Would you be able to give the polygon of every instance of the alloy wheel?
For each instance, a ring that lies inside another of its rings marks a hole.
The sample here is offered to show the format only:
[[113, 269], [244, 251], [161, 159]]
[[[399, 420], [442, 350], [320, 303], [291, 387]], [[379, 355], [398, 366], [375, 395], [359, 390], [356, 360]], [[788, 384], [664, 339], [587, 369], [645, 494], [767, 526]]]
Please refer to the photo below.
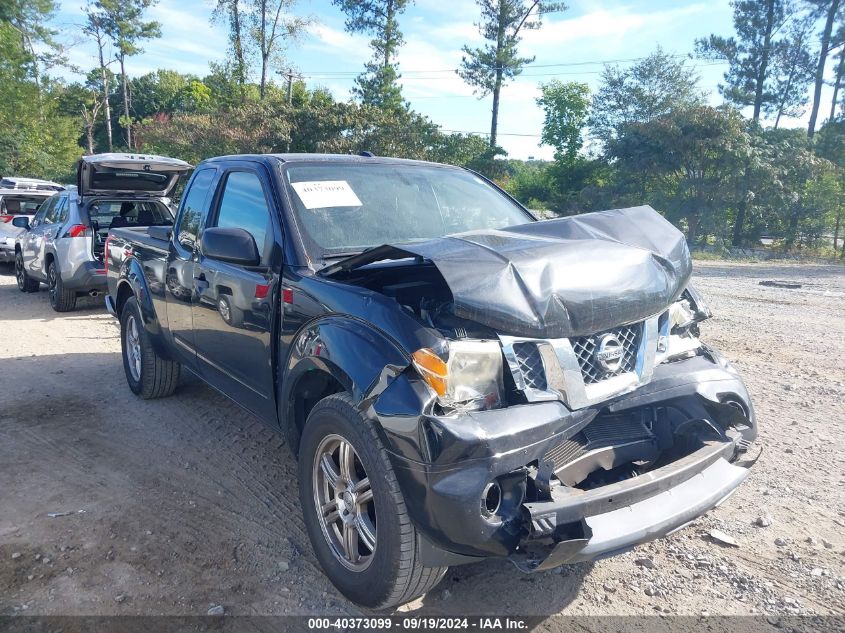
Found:
[[22, 256], [17, 252], [15, 260], [15, 274], [18, 287], [22, 292], [25, 288], [26, 284], [26, 280]]
[[313, 463], [313, 491], [315, 506], [322, 532], [335, 558], [348, 569], [358, 572], [364, 571], [371, 564], [377, 544], [377, 526], [373, 493], [369, 479], [359, 456], [352, 445], [340, 435], [333, 434], [325, 437], [318, 446]]
[[218, 309], [220, 314], [222, 318], [227, 324], [231, 324], [231, 312], [230, 307], [228, 302], [225, 298], [221, 298], [218, 302]]
[[140, 381], [142, 364], [141, 354], [140, 335], [136, 318], [130, 315], [127, 320], [126, 329], [126, 350], [125, 352], [130, 372], [134, 381]]
[[57, 274], [55, 264], [51, 264], [48, 268], [48, 280], [49, 298], [51, 305], [55, 306], [57, 298]]

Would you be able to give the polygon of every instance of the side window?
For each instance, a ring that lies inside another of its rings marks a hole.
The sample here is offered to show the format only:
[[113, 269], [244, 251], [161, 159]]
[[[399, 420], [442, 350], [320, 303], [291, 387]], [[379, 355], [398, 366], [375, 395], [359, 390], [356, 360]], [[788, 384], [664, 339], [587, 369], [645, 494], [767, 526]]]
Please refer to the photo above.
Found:
[[176, 232], [178, 242], [186, 249], [193, 250], [196, 244], [200, 226], [205, 209], [205, 202], [215, 173], [214, 169], [205, 169], [197, 172], [184, 198]]
[[33, 220], [32, 227], [37, 226], [41, 224], [50, 223], [47, 219], [48, 215], [51, 214], [58, 200], [58, 196], [54, 196], [45, 201], [41, 206]]
[[243, 171], [235, 171], [228, 174], [220, 203], [215, 226], [223, 228], [242, 228], [251, 233], [260, 253], [266, 253], [265, 245], [267, 237], [270, 232], [270, 212], [261, 182], [256, 173]]
[[54, 224], [58, 222], [63, 207], [66, 199], [62, 196], [55, 196], [52, 200], [52, 204], [45, 214], [44, 219], [44, 224]]
[[69, 205], [67, 197], [61, 197], [58, 202], [54, 211], [55, 221], [62, 224], [67, 221]]

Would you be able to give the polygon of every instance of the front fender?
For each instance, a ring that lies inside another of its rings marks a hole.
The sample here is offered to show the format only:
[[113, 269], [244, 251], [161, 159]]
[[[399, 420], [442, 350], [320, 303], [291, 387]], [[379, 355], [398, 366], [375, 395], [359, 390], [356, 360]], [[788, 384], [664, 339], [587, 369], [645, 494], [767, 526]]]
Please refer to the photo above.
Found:
[[297, 333], [291, 345], [282, 382], [280, 403], [285, 414], [282, 421], [289, 431], [296, 431], [291, 427], [295, 418], [293, 407], [296, 385], [308, 372], [319, 371], [328, 373], [350, 393], [356, 406], [363, 411], [368, 411], [376, 398], [410, 363], [410, 357], [397, 343], [384, 332], [361, 320], [348, 316], [330, 315], [308, 323]]
[[153, 296], [149, 288], [147, 279], [139, 262], [136, 258], [130, 257], [122, 263], [117, 285], [117, 297], [120, 297], [121, 287], [128, 285], [140, 308], [144, 328], [157, 355], [167, 360], [176, 360], [171, 353], [162, 327], [153, 302]]

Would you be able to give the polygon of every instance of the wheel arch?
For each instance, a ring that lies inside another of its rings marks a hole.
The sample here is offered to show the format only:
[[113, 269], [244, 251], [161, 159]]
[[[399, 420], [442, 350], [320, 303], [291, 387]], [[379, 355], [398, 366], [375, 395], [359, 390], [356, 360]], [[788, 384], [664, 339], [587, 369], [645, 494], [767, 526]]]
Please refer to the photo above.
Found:
[[288, 359], [282, 370], [279, 392], [279, 421], [289, 440], [291, 449], [296, 453], [307, 416], [318, 401], [334, 393], [347, 392], [355, 406], [363, 411], [368, 410], [375, 399], [411, 363], [408, 355], [388, 336], [365, 322], [349, 317], [334, 315], [309, 323], [296, 336], [291, 344]]
[[118, 315], [122, 315], [123, 309], [130, 296], [134, 297], [138, 303], [141, 312], [142, 324], [157, 355], [166, 360], [174, 360], [167, 344], [162, 326], [157, 315], [150, 291], [140, 263], [134, 257], [130, 257], [123, 263], [117, 285], [118, 290], [116, 310]]

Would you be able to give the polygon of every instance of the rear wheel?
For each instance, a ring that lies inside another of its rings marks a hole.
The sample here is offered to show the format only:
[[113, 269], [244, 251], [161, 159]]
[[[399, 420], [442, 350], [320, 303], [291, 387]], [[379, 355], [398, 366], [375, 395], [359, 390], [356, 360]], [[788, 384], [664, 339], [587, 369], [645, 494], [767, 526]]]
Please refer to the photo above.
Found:
[[144, 399], [152, 399], [171, 395], [177, 386], [182, 366], [177, 362], [166, 360], [157, 355], [149, 339], [149, 335], [144, 327], [140, 308], [135, 298], [132, 297], [126, 301], [121, 314], [121, 342], [123, 363], [127, 381], [132, 391]]
[[40, 286], [39, 282], [30, 278], [29, 277], [25, 269], [21, 251], [17, 251], [15, 258], [15, 274], [18, 287], [21, 292], [33, 293], [38, 291]]
[[75, 292], [65, 289], [61, 278], [61, 274], [54, 260], [49, 262], [48, 269], [48, 284], [50, 304], [55, 311], [60, 312], [65, 312], [73, 310], [76, 305], [76, 296]]
[[406, 505], [386, 452], [371, 422], [358, 411], [347, 394], [336, 394], [321, 400], [310, 413], [302, 437], [299, 454], [300, 497], [308, 533], [319, 562], [332, 583], [349, 599], [367, 608], [386, 608], [406, 603], [427, 592], [441, 580], [447, 567], [424, 567], [420, 561], [420, 536], [409, 518]]
[[235, 327], [240, 327], [243, 323], [244, 314], [242, 310], [235, 306], [233, 304], [231, 297], [227, 295], [221, 295], [218, 301], [218, 310], [223, 320], [229, 325]]

